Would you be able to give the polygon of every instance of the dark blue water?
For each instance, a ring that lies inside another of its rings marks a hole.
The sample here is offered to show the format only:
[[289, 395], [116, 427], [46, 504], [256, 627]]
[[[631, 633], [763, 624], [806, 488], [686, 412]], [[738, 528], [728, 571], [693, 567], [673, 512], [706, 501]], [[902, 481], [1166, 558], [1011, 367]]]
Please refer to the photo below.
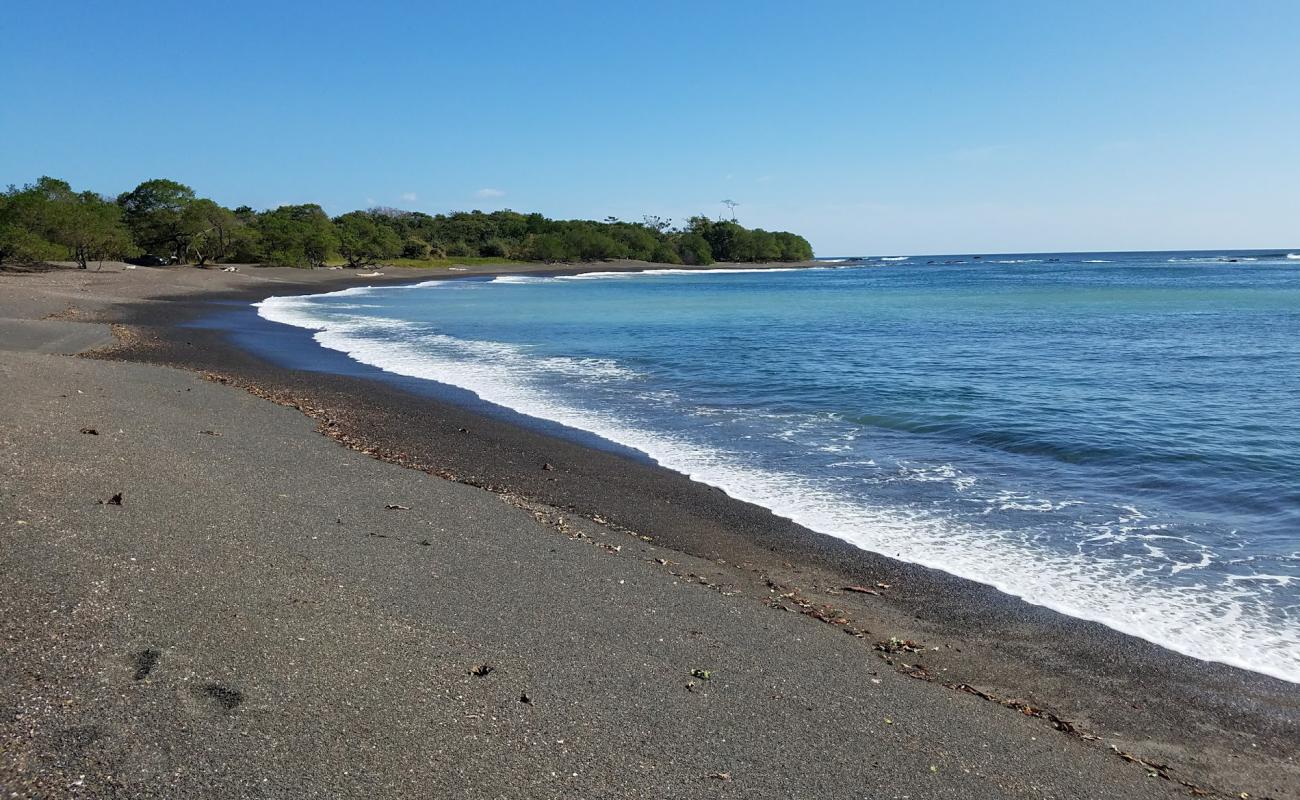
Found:
[[269, 319], [315, 330], [318, 343], [390, 372], [460, 386], [488, 401], [639, 449], [663, 464], [858, 546], [983, 581], [1035, 603], [1106, 624], [1197, 657], [1231, 663], [1300, 682], [1300, 259], [1277, 252], [1071, 254], [847, 260], [811, 270], [688, 273], [675, 271], [444, 282], [268, 300], [259, 311]]

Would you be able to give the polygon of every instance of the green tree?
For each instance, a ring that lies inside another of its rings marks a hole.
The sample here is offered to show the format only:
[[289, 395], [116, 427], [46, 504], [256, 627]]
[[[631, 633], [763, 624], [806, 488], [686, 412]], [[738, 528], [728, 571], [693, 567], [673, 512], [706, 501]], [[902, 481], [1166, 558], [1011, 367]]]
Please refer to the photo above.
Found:
[[354, 211], [334, 219], [334, 228], [338, 243], [338, 250], [349, 267], [357, 268], [373, 264], [379, 259], [396, 257], [403, 251], [403, 242], [397, 232], [390, 226], [377, 221], [375, 217], [365, 212]]
[[117, 202], [124, 212], [126, 223], [137, 245], [146, 252], [155, 255], [172, 257], [178, 262], [184, 259], [194, 230], [190, 225], [194, 220], [186, 218], [185, 211], [196, 199], [194, 191], [186, 185], [167, 179], [151, 179], [140, 184], [134, 189], [119, 196]]
[[404, 241], [402, 246], [401, 257], [407, 259], [420, 260], [429, 259], [432, 255], [432, 248], [428, 242], [415, 236], [409, 236]]
[[89, 260], [101, 261], [106, 259], [119, 258], [132, 254], [135, 250], [130, 234], [123, 222], [121, 209], [96, 193], [87, 191], [58, 202], [53, 215], [51, 235], [54, 241], [66, 248], [80, 269], [87, 269]]
[[778, 259], [784, 261], [802, 261], [811, 260], [814, 256], [813, 249], [804, 237], [788, 232], [778, 232], [774, 234], [779, 252]]
[[661, 242], [653, 230], [642, 225], [631, 223], [615, 223], [607, 227], [612, 238], [619, 242], [622, 246], [624, 251], [623, 257], [639, 260], [652, 261]]
[[179, 227], [186, 237], [186, 256], [192, 256], [196, 264], [202, 266], [210, 260], [219, 261], [227, 257], [234, 247], [237, 229], [244, 227], [244, 223], [230, 210], [209, 199], [204, 198], [191, 201], [183, 210]]
[[711, 264], [715, 261], [711, 247], [706, 239], [698, 233], [688, 232], [679, 235], [676, 244], [676, 250], [682, 263], [695, 266], [706, 266]]
[[505, 239], [495, 237], [485, 242], [480, 248], [480, 256], [488, 258], [505, 258], [509, 257], [512, 251], [511, 246]]
[[68, 202], [73, 195], [70, 185], [63, 181], [44, 176], [35, 183], [26, 185], [21, 188], [10, 186], [0, 203], [0, 263], [8, 262], [26, 264], [60, 258], [63, 248], [52, 240], [59, 204]]
[[564, 242], [567, 258], [587, 261], [604, 260], [626, 257], [626, 248], [599, 229], [594, 223], [576, 224], [566, 230], [562, 238]]
[[566, 260], [567, 252], [563, 239], [557, 234], [548, 233], [546, 234], [536, 235], [530, 238], [523, 252], [524, 257], [531, 260], [540, 261], [549, 263]]
[[0, 202], [0, 259], [27, 262], [70, 256], [84, 270], [90, 261], [126, 255], [133, 250], [129, 234], [122, 223], [120, 209], [92, 191], [76, 193], [66, 181], [43, 176], [37, 182], [18, 189], [11, 187]]
[[319, 267], [337, 251], [338, 244], [334, 226], [327, 214], [318, 205], [312, 204], [283, 206], [259, 215], [256, 225], [261, 238], [263, 258], [270, 263], [292, 266]]

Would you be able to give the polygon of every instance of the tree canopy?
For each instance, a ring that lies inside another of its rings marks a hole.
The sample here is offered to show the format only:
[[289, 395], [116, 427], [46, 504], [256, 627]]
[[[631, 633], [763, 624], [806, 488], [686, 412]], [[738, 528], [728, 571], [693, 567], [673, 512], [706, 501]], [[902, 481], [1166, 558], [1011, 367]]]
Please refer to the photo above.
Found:
[[12, 186], [0, 196], [0, 262], [26, 263], [63, 257], [75, 260], [80, 268], [87, 268], [89, 262], [129, 256], [135, 252], [134, 243], [122, 220], [122, 212], [115, 204], [92, 192], [74, 192], [67, 182], [46, 176], [31, 184], [18, 188]]
[[124, 219], [135, 241], [144, 252], [158, 256], [168, 256], [180, 262], [184, 259], [191, 240], [198, 231], [196, 220], [186, 214], [186, 210], [196, 199], [194, 191], [186, 185], [167, 179], [152, 179], [139, 184], [135, 189], [119, 196], [117, 202], [124, 212]]
[[317, 267], [337, 258], [354, 269], [398, 258], [417, 260], [471, 258], [492, 258], [551, 262], [631, 259], [671, 264], [706, 265], [715, 261], [754, 262], [811, 260], [811, 245], [798, 234], [746, 228], [736, 222], [695, 215], [681, 225], [653, 215], [634, 222], [608, 217], [603, 220], [554, 220], [537, 213], [464, 211], [433, 215], [387, 208], [354, 211], [332, 218], [316, 204], [286, 205], [260, 212], [246, 205], [231, 210], [172, 179], [150, 179], [111, 200], [90, 192], [76, 192], [64, 181], [44, 176], [36, 182], [0, 193], [0, 263], [71, 259], [83, 267], [90, 261], [141, 254], [177, 263], [235, 262]]

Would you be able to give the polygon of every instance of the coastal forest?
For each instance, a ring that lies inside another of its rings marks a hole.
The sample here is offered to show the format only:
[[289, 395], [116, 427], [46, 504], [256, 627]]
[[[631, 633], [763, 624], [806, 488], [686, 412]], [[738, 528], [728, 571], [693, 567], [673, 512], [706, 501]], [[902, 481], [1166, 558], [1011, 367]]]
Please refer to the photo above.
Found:
[[389, 208], [370, 208], [332, 217], [316, 204], [287, 205], [260, 211], [245, 205], [232, 209], [197, 195], [191, 187], [169, 179], [150, 179], [115, 197], [73, 189], [67, 181], [44, 176], [35, 182], [0, 193], [0, 266], [69, 260], [85, 270], [91, 262], [133, 258], [148, 263], [250, 263], [315, 268], [331, 263], [360, 268], [382, 262], [420, 264], [459, 259], [492, 259], [552, 262], [630, 259], [669, 264], [700, 265], [723, 262], [803, 261], [814, 257], [810, 244], [798, 234], [744, 228], [733, 220], [714, 220], [699, 214], [679, 225], [652, 215], [633, 222], [609, 217], [601, 221], [550, 219], [538, 213], [463, 211], [435, 215]]

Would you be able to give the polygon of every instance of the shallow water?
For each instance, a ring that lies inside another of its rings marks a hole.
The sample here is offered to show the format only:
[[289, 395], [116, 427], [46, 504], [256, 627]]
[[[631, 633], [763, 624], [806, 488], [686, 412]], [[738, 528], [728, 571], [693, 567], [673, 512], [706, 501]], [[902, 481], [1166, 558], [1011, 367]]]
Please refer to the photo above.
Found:
[[841, 260], [813, 270], [613, 273], [552, 278], [524, 276], [365, 289], [264, 301], [258, 310], [266, 319], [315, 330], [319, 344], [386, 371], [466, 388], [485, 400], [636, 448], [665, 465], [860, 547], [989, 583], [1032, 602], [1100, 622], [1196, 657], [1230, 663], [1300, 683], [1300, 258], [1276, 252], [1066, 254]]

